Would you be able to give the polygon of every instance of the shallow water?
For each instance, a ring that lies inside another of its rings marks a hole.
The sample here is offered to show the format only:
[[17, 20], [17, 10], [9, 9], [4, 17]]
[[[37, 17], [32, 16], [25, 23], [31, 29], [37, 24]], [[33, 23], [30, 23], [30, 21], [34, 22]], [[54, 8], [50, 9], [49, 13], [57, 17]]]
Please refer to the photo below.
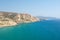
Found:
[[60, 40], [60, 21], [54, 20], [56, 21], [52, 20], [48, 20], [50, 21], [44, 21], [32, 23], [25, 24], [21, 24], [14, 26], [2, 28], [0, 28], [0, 40]]

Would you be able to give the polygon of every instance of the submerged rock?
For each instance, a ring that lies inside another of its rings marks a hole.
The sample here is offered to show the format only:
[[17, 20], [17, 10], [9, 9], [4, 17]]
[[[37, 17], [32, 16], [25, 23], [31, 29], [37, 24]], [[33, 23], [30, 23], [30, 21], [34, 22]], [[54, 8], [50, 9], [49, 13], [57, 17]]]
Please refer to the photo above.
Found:
[[1, 28], [3, 26], [8, 26], [17, 25], [19, 23], [27, 23], [40, 21], [39, 18], [37, 18], [28, 14], [19, 13], [7, 12], [0, 12], [0, 24]]

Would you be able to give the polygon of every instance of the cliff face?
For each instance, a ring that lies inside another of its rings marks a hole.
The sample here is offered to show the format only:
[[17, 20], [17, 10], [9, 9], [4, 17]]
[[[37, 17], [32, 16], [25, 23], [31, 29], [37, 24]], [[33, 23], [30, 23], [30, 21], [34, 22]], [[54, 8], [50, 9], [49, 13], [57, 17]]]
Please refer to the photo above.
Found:
[[15, 25], [19, 23], [26, 23], [39, 21], [39, 18], [34, 17], [28, 14], [19, 14], [21, 13], [17, 14], [19, 13], [6, 12], [0, 12], [0, 26], [4, 26]]
[[23, 22], [26, 23], [39, 21], [39, 19], [28, 14], [17, 14], [15, 18], [14, 18], [17, 23], [21, 22], [19, 23]]

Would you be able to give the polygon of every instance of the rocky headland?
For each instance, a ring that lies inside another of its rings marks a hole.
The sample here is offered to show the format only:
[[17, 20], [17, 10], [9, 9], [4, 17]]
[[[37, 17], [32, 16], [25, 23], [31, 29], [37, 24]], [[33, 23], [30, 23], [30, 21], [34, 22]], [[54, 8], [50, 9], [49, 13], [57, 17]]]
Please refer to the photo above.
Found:
[[39, 18], [29, 15], [31, 14], [24, 13], [20, 13], [8, 12], [0, 12], [0, 27], [9, 26], [18, 25], [16, 24], [23, 23], [27, 23], [40, 21]]

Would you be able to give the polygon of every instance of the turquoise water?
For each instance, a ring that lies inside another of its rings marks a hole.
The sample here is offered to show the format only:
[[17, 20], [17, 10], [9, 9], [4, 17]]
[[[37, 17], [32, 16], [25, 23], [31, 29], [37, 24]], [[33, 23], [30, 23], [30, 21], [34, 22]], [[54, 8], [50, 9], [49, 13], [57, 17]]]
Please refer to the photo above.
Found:
[[59, 21], [55, 20], [56, 21], [52, 20], [48, 20], [50, 21], [44, 21], [32, 23], [25, 24], [21, 24], [11, 27], [13, 26], [10, 27], [0, 28], [0, 40], [60, 40], [60, 21], [58, 20]]

